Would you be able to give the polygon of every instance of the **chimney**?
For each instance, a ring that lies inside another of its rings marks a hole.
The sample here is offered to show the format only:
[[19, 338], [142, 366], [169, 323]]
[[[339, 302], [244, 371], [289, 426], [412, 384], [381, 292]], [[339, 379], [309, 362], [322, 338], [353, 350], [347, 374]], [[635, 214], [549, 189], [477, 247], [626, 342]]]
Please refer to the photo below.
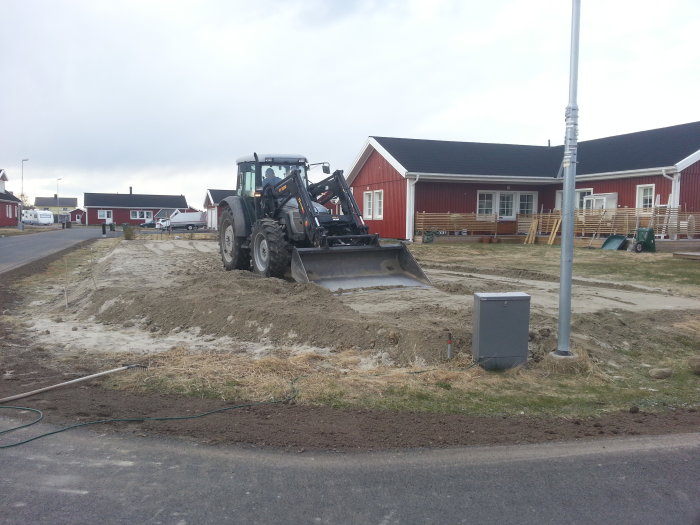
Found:
[[129, 189], [130, 191], [130, 196], [132, 193], [132, 188], [130, 185]]

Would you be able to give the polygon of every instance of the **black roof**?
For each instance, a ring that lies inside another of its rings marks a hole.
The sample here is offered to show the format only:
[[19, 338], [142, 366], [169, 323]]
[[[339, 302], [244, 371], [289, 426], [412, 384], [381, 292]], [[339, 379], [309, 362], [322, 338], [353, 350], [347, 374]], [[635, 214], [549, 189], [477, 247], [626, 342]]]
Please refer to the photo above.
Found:
[[[529, 177], [556, 177], [563, 157], [564, 145], [555, 147], [410, 139], [382, 137], [372, 137], [383, 147], [410, 173], [436, 173], [440, 174]], [[593, 174], [665, 167], [671, 166], [700, 150], [700, 122], [684, 124], [587, 141], [578, 142], [577, 174]]]
[[236, 190], [209, 189], [208, 192], [211, 196], [212, 200], [212, 204], [217, 205], [225, 198], [232, 195], [236, 195]]
[[577, 173], [584, 174], [603, 173], [673, 166], [687, 157], [700, 150], [700, 121], [691, 123], [580, 142], [578, 146], [578, 159]]
[[77, 198], [62, 197], [58, 197], [58, 204], [56, 197], [36, 197], [34, 203], [35, 206], [51, 206], [68, 207], [77, 208]]
[[189, 207], [184, 196], [166, 195], [126, 194], [98, 193], [84, 193], [84, 207], [106, 207], [129, 208], [166, 208], [185, 209]]
[[383, 147], [407, 170], [414, 173], [434, 173], [460, 175], [482, 175], [539, 177], [556, 176], [562, 159], [561, 150], [544, 146], [535, 146], [411, 139], [380, 137], [373, 137]]
[[12, 193], [7, 191], [0, 191], [0, 201], [21, 203], [21, 200]]

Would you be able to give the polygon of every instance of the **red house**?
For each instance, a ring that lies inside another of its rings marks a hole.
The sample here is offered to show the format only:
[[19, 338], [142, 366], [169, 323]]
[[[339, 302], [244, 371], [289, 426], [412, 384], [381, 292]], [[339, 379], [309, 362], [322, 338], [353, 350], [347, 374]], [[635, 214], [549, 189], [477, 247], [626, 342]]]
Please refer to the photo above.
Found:
[[218, 229], [218, 211], [219, 203], [226, 197], [236, 194], [236, 190], [207, 189], [207, 192], [204, 203], [204, 207], [207, 215], [207, 228], [214, 230]]
[[191, 211], [183, 195], [156, 195], [134, 194], [130, 190], [128, 194], [84, 193], [85, 224], [89, 225], [114, 223], [138, 225], [147, 222], [151, 222], [159, 218], [168, 218], [176, 209], [183, 212]]
[[77, 224], [85, 224], [86, 213], [84, 209], [79, 208], [75, 208], [69, 212], [71, 222]]
[[[517, 214], [529, 214], [560, 209], [562, 189], [561, 166], [565, 146], [556, 147], [426, 140], [382, 137], [370, 137], [346, 177], [370, 230], [386, 238], [413, 239], [415, 212], [498, 214], [498, 233], [514, 233]], [[663, 128], [580, 142], [578, 146], [576, 188], [578, 208], [651, 208], [662, 205], [690, 212], [700, 212], [700, 121]]]
[[8, 180], [6, 173], [4, 169], [0, 169], [0, 227], [17, 226], [19, 221], [20, 207], [21, 202], [20, 199], [10, 192], [5, 189], [5, 184]]

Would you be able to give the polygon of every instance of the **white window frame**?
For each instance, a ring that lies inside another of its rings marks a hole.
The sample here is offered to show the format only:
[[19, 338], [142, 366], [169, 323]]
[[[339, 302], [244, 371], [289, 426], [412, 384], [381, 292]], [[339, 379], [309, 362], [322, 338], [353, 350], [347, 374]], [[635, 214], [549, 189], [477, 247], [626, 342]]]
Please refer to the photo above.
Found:
[[[477, 190], [477, 197], [476, 211], [477, 217], [481, 216], [491, 216], [497, 212], [499, 220], [515, 220], [520, 209], [520, 199], [521, 195], [532, 195], [532, 203], [533, 213], [536, 211], [538, 202], [538, 191], [500, 190]], [[512, 195], [512, 215], [500, 215], [501, 195]], [[482, 195], [491, 195], [491, 212], [484, 211], [480, 208], [481, 198]]]
[[368, 190], [363, 192], [362, 218], [365, 220], [383, 220], [384, 200], [384, 190]]
[[130, 210], [130, 220], [153, 220], [153, 212], [149, 210]]
[[[479, 190], [477, 193], [477, 201], [476, 212], [477, 216], [482, 215], [494, 215], [494, 207], [496, 200], [496, 192], [488, 191], [483, 191]], [[481, 196], [484, 195], [489, 195], [491, 200], [490, 205], [490, 211], [482, 211], [480, 205], [482, 201]]]
[[372, 203], [373, 191], [364, 191], [363, 194], [363, 219], [372, 220]]
[[[504, 191], [498, 193], [498, 219], [515, 219], [516, 214], [515, 211], [515, 206], [516, 192], [510, 191]], [[510, 197], [510, 214], [502, 214], [502, 205], [506, 197]]]
[[113, 218], [112, 210], [97, 210], [97, 216], [98, 220], [108, 220]]
[[[641, 185], [636, 185], [636, 208], [641, 209], [646, 209], [650, 210], [654, 208], [655, 196], [655, 184], [645, 184]], [[649, 206], [644, 206], [643, 198], [644, 190], [648, 190], [646, 189], [651, 189], [651, 201]]]
[[373, 203], [372, 207], [373, 211], [373, 220], [383, 220], [383, 206], [384, 208], [383, 190], [375, 190], [373, 193]]
[[531, 205], [532, 204], [530, 212], [525, 214], [533, 214], [537, 212], [536, 205], [536, 196], [535, 192], [519, 192], [517, 200], [517, 210], [516, 214], [521, 214], [522, 200], [522, 196], [527, 196], [532, 197]]
[[[575, 190], [576, 194], [575, 201], [575, 209], [584, 209], [584, 198], [589, 195], [592, 195], [594, 192], [593, 188], [579, 188]], [[555, 210], [562, 210], [563, 194], [563, 190], [556, 190], [555, 201]]]

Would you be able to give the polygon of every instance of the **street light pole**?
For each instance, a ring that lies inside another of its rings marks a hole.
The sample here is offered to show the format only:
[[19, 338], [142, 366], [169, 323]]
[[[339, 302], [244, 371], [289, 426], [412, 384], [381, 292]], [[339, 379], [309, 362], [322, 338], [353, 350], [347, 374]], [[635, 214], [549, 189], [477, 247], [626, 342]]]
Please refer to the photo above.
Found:
[[30, 160], [31, 159], [26, 158], [24, 159], [22, 159], [21, 163], [22, 171], [21, 169], [22, 174], [21, 179], [21, 197], [24, 198], [23, 183], [23, 173], [24, 163]]
[[577, 156], [578, 115], [577, 95], [578, 73], [580, 0], [573, 0], [572, 5], [571, 45], [570, 68], [569, 103], [566, 109], [566, 129], [564, 158], [562, 163], [564, 178], [563, 183], [561, 248], [558, 338], [557, 349], [551, 354], [558, 357], [575, 357], [570, 348], [571, 322], [571, 303], [574, 227], [575, 187]]
[[23, 202], [24, 198], [23, 183], [23, 171], [25, 162], [30, 160], [26, 158], [21, 160], [21, 186], [20, 201], [18, 219], [18, 226], [19, 230], [24, 230], [24, 223], [22, 222]]
[[57, 216], [57, 223], [61, 222], [60, 221], [60, 209], [59, 188], [59, 181], [63, 179], [61, 178], [57, 178], [57, 191], [56, 196]]

